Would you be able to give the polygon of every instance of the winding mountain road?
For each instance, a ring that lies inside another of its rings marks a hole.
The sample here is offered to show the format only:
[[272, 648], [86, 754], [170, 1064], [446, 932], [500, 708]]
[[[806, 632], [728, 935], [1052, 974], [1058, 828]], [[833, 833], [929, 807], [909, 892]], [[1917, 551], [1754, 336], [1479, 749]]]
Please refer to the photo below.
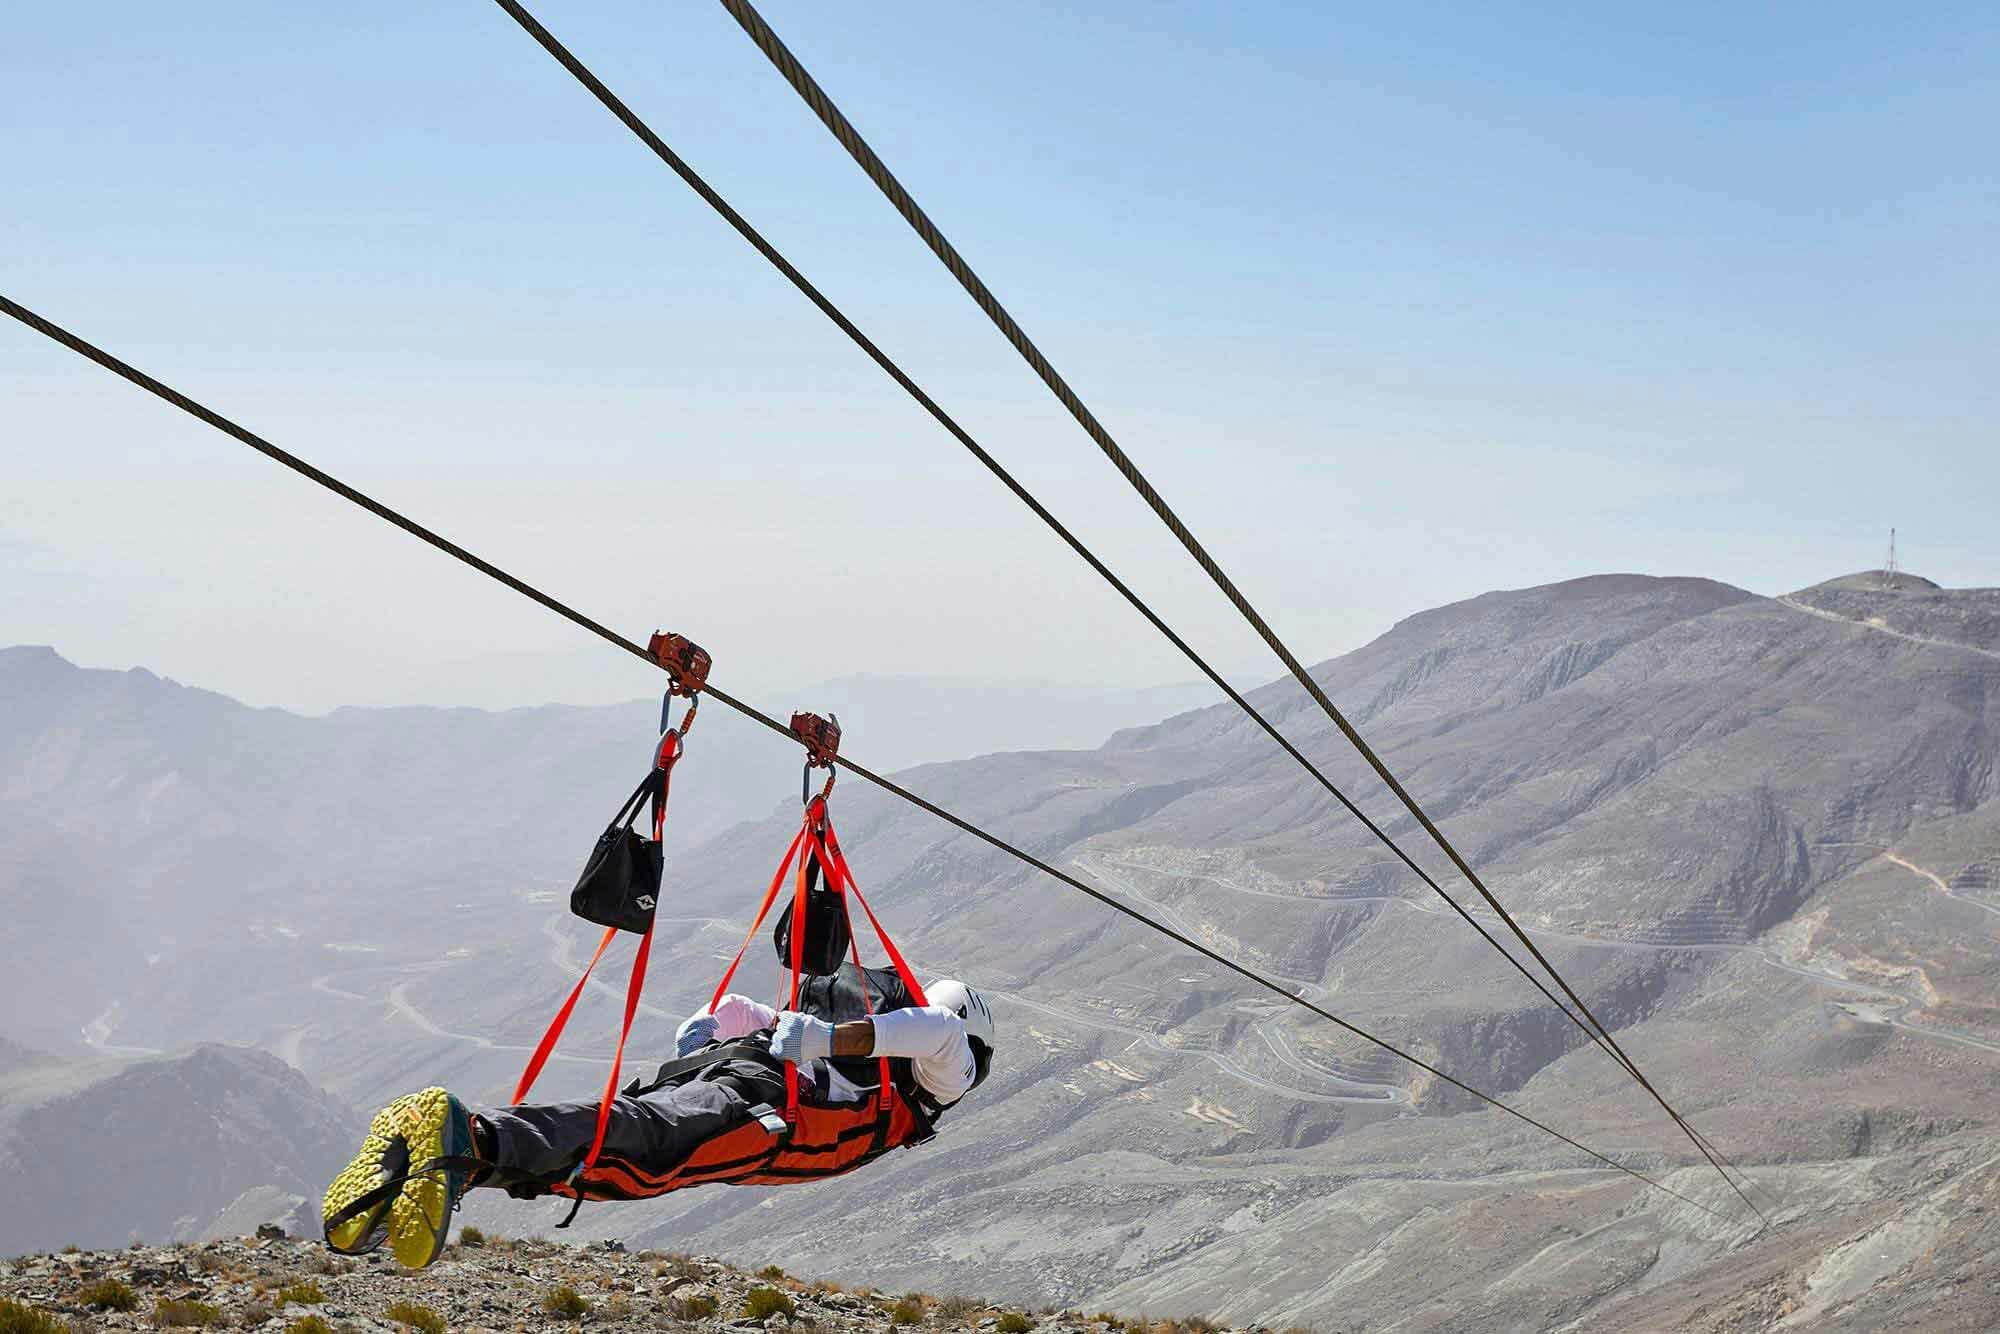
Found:
[[[2000, 1043], [1960, 1030], [1910, 1022], [1901, 1015], [1911, 1008], [1923, 1008], [1920, 998], [1879, 985], [1857, 981], [1834, 972], [1812, 968], [1780, 958], [1768, 948], [1754, 943], [1710, 942], [1667, 944], [1620, 939], [1523, 925], [1523, 931], [1538, 938], [1584, 948], [1650, 952], [1747, 954], [1767, 967], [1861, 998], [1858, 1002], [1832, 1002], [1851, 1018], [2000, 1056]], [[1442, 917], [1445, 910], [1395, 895], [1332, 897], [1283, 894], [1275, 891], [1254, 889], [1208, 873], [1165, 870], [1126, 860], [1106, 859], [1106, 864], [1162, 876], [1208, 881], [1237, 894], [1319, 904], [1378, 903], [1396, 904], [1411, 911]], [[1999, 909], [1954, 892], [1938, 874], [1885, 851], [1881, 857], [1926, 879], [1947, 896], [2000, 915]], [[1175, 913], [1172, 920], [1184, 930], [1190, 929], [1186, 918]], [[1080, 860], [1074, 863], [1092, 870], [1101, 879], [1109, 880], [1101, 868], [1092, 868]], [[1172, 911], [1149, 897], [1147, 902], [1163, 913]], [[1475, 910], [1474, 915], [1499, 923], [1492, 914]]]

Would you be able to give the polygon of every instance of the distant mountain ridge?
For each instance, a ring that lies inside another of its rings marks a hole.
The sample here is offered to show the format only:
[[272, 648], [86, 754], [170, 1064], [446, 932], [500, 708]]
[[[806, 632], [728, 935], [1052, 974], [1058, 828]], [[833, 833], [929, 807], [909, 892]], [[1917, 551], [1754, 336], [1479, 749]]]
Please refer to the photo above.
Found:
[[[219, 1045], [204, 1045], [174, 1056], [128, 1061], [36, 1066], [0, 1074], [0, 1171], [17, 1206], [0, 1212], [0, 1256], [59, 1245], [116, 1246], [134, 1240], [191, 1240], [206, 1236], [247, 1192], [315, 1199], [321, 1185], [352, 1151], [361, 1121], [270, 1054]], [[249, 1219], [248, 1231], [270, 1217]]]

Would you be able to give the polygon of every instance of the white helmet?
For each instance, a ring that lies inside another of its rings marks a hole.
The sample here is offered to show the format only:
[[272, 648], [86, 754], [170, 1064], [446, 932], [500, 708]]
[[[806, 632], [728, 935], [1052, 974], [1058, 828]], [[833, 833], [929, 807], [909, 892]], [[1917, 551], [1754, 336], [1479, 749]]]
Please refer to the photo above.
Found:
[[925, 993], [928, 1003], [954, 1011], [964, 1023], [975, 1062], [974, 1088], [984, 1081], [989, 1072], [995, 1043], [995, 1020], [985, 999], [975, 990], [954, 978], [937, 979], [926, 987]]

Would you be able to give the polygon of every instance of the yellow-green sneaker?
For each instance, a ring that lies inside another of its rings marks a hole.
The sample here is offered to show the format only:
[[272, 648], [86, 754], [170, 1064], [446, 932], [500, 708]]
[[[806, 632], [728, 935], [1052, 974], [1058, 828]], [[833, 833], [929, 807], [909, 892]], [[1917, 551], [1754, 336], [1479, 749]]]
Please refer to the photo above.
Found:
[[475, 1166], [470, 1117], [463, 1106], [443, 1088], [434, 1087], [395, 1100], [376, 1115], [360, 1152], [330, 1184], [322, 1201], [326, 1243], [336, 1251], [359, 1255], [388, 1241], [397, 1260], [411, 1268], [425, 1268], [443, 1251], [455, 1205], [466, 1187], [469, 1169]]

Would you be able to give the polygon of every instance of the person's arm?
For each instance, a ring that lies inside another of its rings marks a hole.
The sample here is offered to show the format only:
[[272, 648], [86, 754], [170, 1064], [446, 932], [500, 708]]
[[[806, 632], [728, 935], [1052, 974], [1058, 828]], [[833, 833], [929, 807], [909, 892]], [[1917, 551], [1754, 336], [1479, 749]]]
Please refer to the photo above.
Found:
[[712, 1011], [718, 1025], [718, 1039], [725, 1041], [733, 1041], [775, 1024], [779, 1012], [773, 1008], [744, 995], [729, 992]]
[[909, 1059], [919, 1083], [942, 1104], [957, 1102], [971, 1087], [977, 1069], [963, 1022], [955, 1012], [940, 1006], [892, 1010], [868, 1019], [839, 1024], [832, 1031], [831, 1054], [840, 1058], [881, 1056]]
[[712, 1041], [732, 1041], [772, 1025], [778, 1016], [776, 1011], [746, 996], [730, 992], [712, 1009], [705, 1007], [684, 1021], [676, 1033], [676, 1055], [685, 1056]]

